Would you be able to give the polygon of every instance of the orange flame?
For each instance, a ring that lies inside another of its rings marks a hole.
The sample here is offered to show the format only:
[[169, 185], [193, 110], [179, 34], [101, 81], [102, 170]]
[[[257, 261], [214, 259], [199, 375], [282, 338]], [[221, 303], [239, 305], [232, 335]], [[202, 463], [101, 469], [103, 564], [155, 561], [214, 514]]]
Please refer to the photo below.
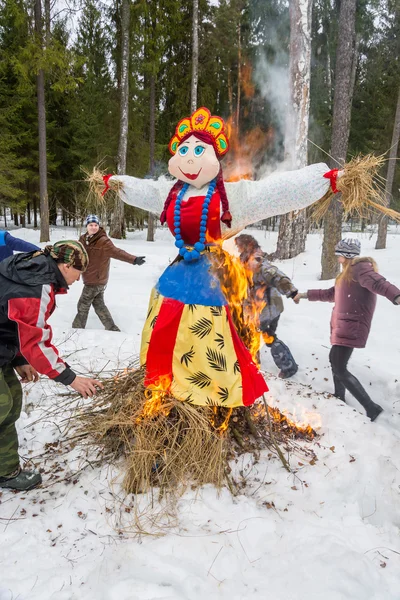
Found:
[[232, 413], [233, 409], [231, 408], [228, 409], [225, 417], [223, 421], [220, 425], [217, 425], [218, 407], [214, 406], [213, 409], [210, 419], [211, 424], [217, 432], [222, 433], [227, 430]]
[[[224, 179], [228, 182], [234, 182], [243, 179], [254, 179], [254, 166], [260, 161], [260, 157], [264, 154], [267, 147], [272, 143], [274, 136], [274, 131], [270, 127], [265, 133], [259, 125], [244, 135], [240, 135], [238, 117], [231, 115], [226, 122], [226, 128], [230, 146], [230, 150], [227, 158], [224, 164]], [[244, 64], [241, 69], [241, 88], [245, 98], [250, 98], [254, 96], [255, 88], [252, 78], [252, 67], [248, 64]]]
[[166, 396], [170, 389], [171, 379], [169, 376], [162, 376], [160, 379], [146, 389], [145, 392], [146, 401], [141, 414], [137, 421], [138, 422], [147, 418], [150, 418], [161, 413], [165, 416], [169, 414], [171, 407], [170, 403], [166, 403], [165, 400]]
[[261, 338], [258, 329], [258, 316], [266, 304], [263, 299], [258, 295], [253, 299], [248, 297], [248, 290], [252, 282], [252, 272], [248, 269], [245, 266], [237, 256], [232, 255], [218, 247], [213, 254], [216, 262], [215, 267], [219, 276], [222, 290], [228, 301], [233, 321], [240, 337], [249, 351], [254, 361], [258, 364], [258, 354], [260, 347]]

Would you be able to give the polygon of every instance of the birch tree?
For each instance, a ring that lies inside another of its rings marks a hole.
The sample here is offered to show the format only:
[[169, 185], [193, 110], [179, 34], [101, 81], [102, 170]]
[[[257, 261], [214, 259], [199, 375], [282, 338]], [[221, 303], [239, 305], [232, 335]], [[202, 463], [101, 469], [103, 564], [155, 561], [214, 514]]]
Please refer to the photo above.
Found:
[[[121, 60], [120, 106], [120, 114], [119, 137], [118, 151], [117, 174], [122, 175], [126, 173], [128, 134], [129, 114], [129, 64], [130, 42], [130, 0], [122, 0], [121, 13], [121, 49], [122, 53]], [[114, 206], [113, 217], [110, 229], [110, 236], [119, 239], [125, 237], [124, 211], [124, 202], [116, 197]]]
[[197, 107], [197, 100], [198, 78], [199, 54], [199, 0], [193, 0], [192, 31], [192, 67], [191, 90], [191, 112], [195, 111]]
[[[389, 206], [391, 199], [394, 178], [396, 166], [397, 154], [400, 136], [400, 88], [399, 92], [395, 117], [388, 163], [387, 175], [385, 187], [385, 195], [386, 205]], [[377, 242], [375, 248], [378, 249], [386, 249], [388, 220], [386, 216], [382, 216], [379, 222]]]
[[[331, 168], [340, 168], [344, 163], [346, 159], [350, 130], [352, 97], [353, 96], [356, 53], [355, 49], [356, 41], [355, 27], [356, 21], [356, 8], [357, 0], [342, 0], [340, 5], [339, 24], [336, 57], [332, 127], [331, 155], [330, 164]], [[328, 213], [324, 220], [324, 234], [321, 264], [322, 268], [321, 279], [332, 279], [339, 273], [339, 267], [334, 252], [335, 246], [341, 238], [343, 213], [339, 198], [333, 198]]]
[[[307, 166], [307, 145], [309, 121], [310, 91], [311, 39], [312, 0], [293, 0], [290, 4], [290, 59], [289, 66], [290, 98], [286, 121], [285, 140], [285, 159], [293, 170]], [[284, 259], [293, 257], [304, 251], [307, 231], [305, 210], [297, 215], [290, 213], [281, 217], [277, 249], [277, 257]]]

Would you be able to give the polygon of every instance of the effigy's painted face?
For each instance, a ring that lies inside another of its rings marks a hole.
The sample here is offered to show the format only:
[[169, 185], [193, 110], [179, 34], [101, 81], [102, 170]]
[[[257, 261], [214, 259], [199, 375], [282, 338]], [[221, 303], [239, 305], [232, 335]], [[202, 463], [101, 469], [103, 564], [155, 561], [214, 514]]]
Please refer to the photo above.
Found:
[[211, 181], [218, 175], [220, 168], [220, 164], [212, 145], [204, 142], [192, 135], [180, 144], [175, 154], [169, 161], [169, 171], [171, 175], [180, 180], [190, 184], [199, 189]]

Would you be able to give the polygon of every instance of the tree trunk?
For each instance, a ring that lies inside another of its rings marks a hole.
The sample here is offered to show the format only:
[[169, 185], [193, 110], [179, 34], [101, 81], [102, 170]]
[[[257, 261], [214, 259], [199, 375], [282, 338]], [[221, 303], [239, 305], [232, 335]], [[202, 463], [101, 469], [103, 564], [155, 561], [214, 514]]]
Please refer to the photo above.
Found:
[[[155, 91], [155, 76], [152, 74], [150, 78], [150, 98], [149, 141], [149, 165], [150, 175], [154, 176], [155, 158], [155, 116], [156, 110]], [[148, 217], [147, 242], [154, 242], [155, 219], [153, 214], [149, 212]]]
[[[351, 112], [351, 101], [353, 93], [355, 66], [355, 28], [356, 6], [357, 0], [342, 0], [340, 5], [339, 26], [335, 71], [335, 83], [332, 128], [331, 159], [330, 164], [331, 168], [336, 168], [345, 164], [350, 130]], [[321, 262], [322, 268], [321, 279], [332, 279], [339, 273], [339, 267], [334, 252], [335, 245], [341, 240], [343, 211], [338, 198], [334, 198], [324, 221], [324, 236]]]
[[237, 27], [238, 39], [238, 71], [237, 92], [236, 115], [236, 131], [237, 139], [239, 139], [240, 133], [240, 115], [241, 93], [241, 74], [242, 58], [241, 35], [241, 23], [239, 18], [239, 22]]
[[[312, 0], [293, 0], [290, 4], [290, 62], [289, 66], [290, 86], [290, 98], [286, 121], [285, 140], [285, 157], [292, 168], [301, 168], [307, 165], [307, 147], [309, 120], [310, 90], [311, 44]], [[281, 259], [291, 258], [304, 251], [307, 233], [306, 212], [305, 210], [296, 215], [290, 213], [281, 217], [276, 255]]]
[[18, 214], [19, 213], [15, 212], [13, 214], [14, 225], [17, 226], [19, 226], [19, 219]]
[[4, 226], [6, 230], [7, 227], [7, 209], [8, 208], [4, 207]]
[[36, 197], [33, 201], [33, 207], [34, 225], [34, 229], [36, 229], [38, 228], [37, 213], [37, 204]]
[[27, 214], [27, 219], [28, 225], [31, 225], [31, 207], [29, 201], [27, 204], [27, 210], [26, 208]]
[[192, 68], [191, 91], [191, 111], [192, 113], [196, 110], [197, 106], [198, 72], [199, 58], [199, 40], [198, 36], [199, 28], [199, 0], [193, 0], [192, 36], [193, 37], [192, 44]]
[[[120, 119], [119, 138], [118, 155], [117, 172], [120, 176], [126, 173], [129, 113], [129, 63], [130, 41], [130, 0], [123, 0], [121, 14], [121, 35], [122, 39], [121, 76], [120, 103]], [[119, 239], [125, 238], [124, 205], [123, 201], [116, 197], [114, 207], [113, 217], [110, 229], [110, 236]]]
[[20, 221], [20, 224], [24, 229], [26, 225], [25, 213], [20, 213], [19, 217]]
[[[396, 165], [397, 153], [400, 135], [400, 88], [398, 98], [393, 131], [388, 163], [387, 175], [385, 189], [385, 195], [386, 205], [389, 207], [390, 203], [395, 171]], [[382, 216], [379, 221], [378, 231], [378, 235], [375, 248], [378, 249], [386, 249], [388, 219], [386, 216]]]
[[[40, 242], [44, 242], [49, 241], [50, 237], [49, 228], [49, 213], [47, 183], [47, 161], [46, 138], [46, 120], [45, 97], [45, 79], [43, 69], [39, 69], [37, 76], [37, 94], [38, 116], [39, 144], [39, 182], [40, 204]], [[37, 39], [41, 49], [43, 49], [43, 36], [41, 0], [35, 0], [35, 28]]]

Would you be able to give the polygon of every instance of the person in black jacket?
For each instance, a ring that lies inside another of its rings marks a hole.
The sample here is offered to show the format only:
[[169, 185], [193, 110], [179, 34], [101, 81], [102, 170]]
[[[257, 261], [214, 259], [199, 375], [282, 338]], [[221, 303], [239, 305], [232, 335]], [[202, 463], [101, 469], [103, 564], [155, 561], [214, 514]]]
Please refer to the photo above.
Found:
[[64, 385], [69, 385], [85, 398], [96, 394], [96, 385], [101, 387], [101, 383], [93, 379], [77, 376], [67, 364], [62, 360], [52, 342], [52, 330], [47, 321], [55, 308], [55, 298], [57, 294], [66, 294], [69, 286], [79, 279], [82, 272], [87, 268], [88, 258], [86, 251], [78, 241], [62, 241], [33, 254], [20, 254], [6, 259], [0, 265], [0, 487], [21, 490], [27, 490], [41, 483], [41, 474], [22, 470], [19, 465], [18, 440], [15, 424], [20, 415], [22, 403], [22, 387], [14, 371], [20, 375], [22, 383], [38, 380], [38, 372]]

